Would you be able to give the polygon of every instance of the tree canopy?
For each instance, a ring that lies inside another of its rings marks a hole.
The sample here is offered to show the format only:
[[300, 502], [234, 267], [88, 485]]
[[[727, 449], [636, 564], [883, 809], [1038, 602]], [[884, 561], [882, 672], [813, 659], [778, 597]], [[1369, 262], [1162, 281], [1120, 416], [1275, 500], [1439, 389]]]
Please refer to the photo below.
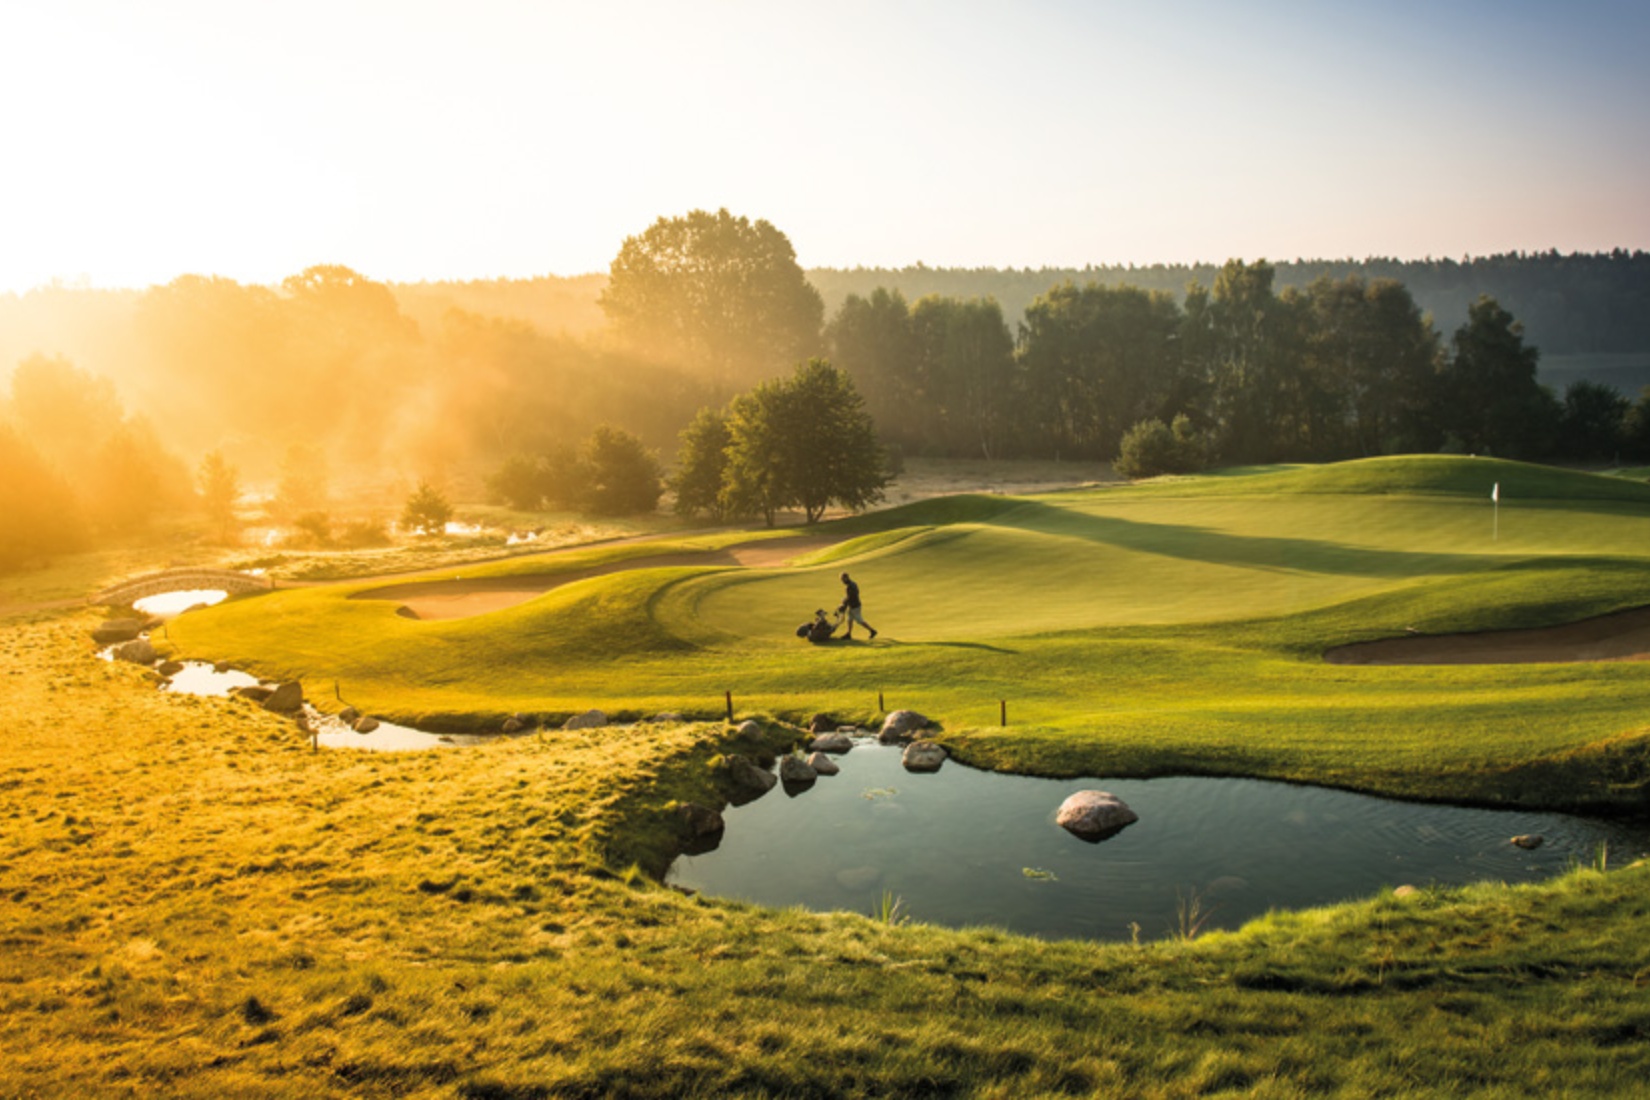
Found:
[[625, 238], [599, 302], [617, 334], [646, 355], [683, 365], [709, 379], [721, 392], [772, 375], [780, 365], [817, 353], [824, 308], [820, 296], [808, 282], [785, 235], [767, 221], [734, 216], [725, 207], [714, 214], [698, 209], [676, 218], [661, 217], [642, 234]]
[[[817, 522], [833, 503], [856, 511], [880, 500], [888, 479], [885, 455], [877, 441], [875, 426], [850, 378], [826, 360], [814, 359], [797, 366], [791, 377], [766, 381], [733, 399], [724, 415], [726, 438], [719, 508], [725, 516], [760, 515], [773, 527], [779, 509], [801, 508], [808, 523]], [[711, 421], [703, 416], [688, 433], [705, 437], [692, 443], [696, 450], [711, 438]]]

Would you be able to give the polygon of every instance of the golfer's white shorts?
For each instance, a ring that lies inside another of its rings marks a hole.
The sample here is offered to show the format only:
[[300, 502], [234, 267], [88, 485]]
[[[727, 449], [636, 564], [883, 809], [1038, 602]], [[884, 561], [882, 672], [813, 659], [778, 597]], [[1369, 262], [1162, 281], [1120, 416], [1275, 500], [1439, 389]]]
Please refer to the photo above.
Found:
[[862, 612], [862, 607], [851, 607], [847, 609], [847, 621], [851, 623], [856, 622], [866, 626], [869, 630], [869, 625], [864, 618]]

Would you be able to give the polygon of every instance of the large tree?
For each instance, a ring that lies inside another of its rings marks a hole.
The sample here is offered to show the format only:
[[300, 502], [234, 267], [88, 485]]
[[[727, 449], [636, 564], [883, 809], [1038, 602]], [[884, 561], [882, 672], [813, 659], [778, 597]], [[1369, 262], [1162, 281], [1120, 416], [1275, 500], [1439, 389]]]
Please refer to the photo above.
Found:
[[1467, 451], [1517, 458], [1540, 458], [1552, 444], [1561, 415], [1557, 398], [1537, 381], [1539, 350], [1524, 343], [1522, 325], [1492, 297], [1482, 295], [1469, 309], [1468, 321], [1453, 333], [1453, 354], [1441, 379], [1439, 416], [1454, 442]]
[[675, 472], [670, 482], [675, 493], [675, 512], [688, 516], [704, 514], [716, 522], [728, 517], [721, 492], [728, 462], [727, 450], [730, 440], [727, 413], [709, 408], [702, 408], [694, 420], [680, 433]]
[[780, 508], [801, 507], [808, 523], [817, 522], [832, 503], [857, 511], [881, 499], [887, 481], [886, 462], [864, 402], [845, 373], [824, 360], [814, 359], [798, 366], [791, 377], [765, 382], [731, 402], [727, 422], [729, 438], [722, 496], [728, 514], [761, 514], [771, 527]]
[[806, 279], [787, 237], [769, 222], [733, 216], [724, 208], [713, 214], [699, 209], [675, 218], [660, 217], [646, 232], [626, 239], [611, 266], [609, 282], [599, 302], [618, 334], [649, 356], [677, 362], [703, 375], [722, 393], [775, 374], [783, 364], [817, 353], [824, 308], [821, 298]]
[[911, 449], [932, 443], [924, 414], [927, 404], [924, 379], [918, 373], [922, 359], [915, 341], [909, 304], [900, 292], [878, 287], [867, 297], [850, 294], [826, 328], [825, 337], [831, 362], [846, 372], [865, 399], [867, 409], [886, 438]]
[[586, 481], [580, 498], [587, 511], [598, 515], [625, 515], [654, 511], [663, 489], [660, 466], [656, 456], [631, 434], [608, 425], [599, 425], [585, 442], [580, 457], [580, 469]]
[[1028, 392], [1028, 412], [1057, 449], [1098, 458], [1115, 454], [1125, 432], [1140, 420], [1171, 419], [1180, 410], [1172, 405], [1182, 391], [1177, 337], [1181, 314], [1171, 295], [1127, 286], [1076, 285], [1069, 282], [1050, 289], [1029, 306], [1022, 326], [1019, 358]]
[[948, 454], [977, 455], [988, 459], [1000, 456], [1012, 413], [1011, 404], [1017, 398], [1012, 340], [997, 302], [990, 299], [962, 299], [928, 296], [918, 300], [911, 310], [911, 327], [919, 359], [916, 374], [922, 381], [927, 400], [926, 421], [933, 425], [932, 432]]
[[1437, 335], [1404, 286], [1390, 279], [1365, 280], [1358, 275], [1337, 281], [1321, 276], [1306, 289], [1310, 314], [1307, 355], [1310, 372], [1331, 403], [1334, 418], [1316, 444], [1314, 458], [1336, 458], [1382, 454], [1429, 444], [1423, 424], [1440, 355]]

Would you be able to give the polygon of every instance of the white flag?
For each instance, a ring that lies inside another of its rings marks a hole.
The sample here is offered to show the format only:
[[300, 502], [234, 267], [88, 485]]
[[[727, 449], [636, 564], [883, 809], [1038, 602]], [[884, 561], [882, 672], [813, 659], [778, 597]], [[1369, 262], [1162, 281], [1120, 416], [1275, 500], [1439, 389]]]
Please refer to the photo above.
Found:
[[1498, 503], [1499, 499], [1499, 484], [1498, 482], [1493, 485], [1491, 497], [1492, 501]]

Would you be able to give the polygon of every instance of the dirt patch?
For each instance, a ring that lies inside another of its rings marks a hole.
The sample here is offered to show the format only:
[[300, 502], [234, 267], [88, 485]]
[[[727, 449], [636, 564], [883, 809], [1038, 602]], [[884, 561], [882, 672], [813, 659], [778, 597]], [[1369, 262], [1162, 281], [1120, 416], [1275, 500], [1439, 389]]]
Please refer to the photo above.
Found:
[[774, 568], [837, 541], [831, 537], [764, 540], [713, 551], [672, 553], [622, 560], [571, 572], [419, 581], [376, 588], [353, 594], [352, 599], [394, 600], [401, 603], [400, 614], [422, 620], [452, 620], [510, 608], [567, 583], [636, 569], [681, 566], [738, 566], [752, 568]]
[[1398, 637], [1337, 647], [1326, 651], [1325, 660], [1335, 664], [1356, 665], [1497, 664], [1650, 660], [1650, 607], [1614, 613], [1556, 627], [1519, 629], [1455, 635]]

